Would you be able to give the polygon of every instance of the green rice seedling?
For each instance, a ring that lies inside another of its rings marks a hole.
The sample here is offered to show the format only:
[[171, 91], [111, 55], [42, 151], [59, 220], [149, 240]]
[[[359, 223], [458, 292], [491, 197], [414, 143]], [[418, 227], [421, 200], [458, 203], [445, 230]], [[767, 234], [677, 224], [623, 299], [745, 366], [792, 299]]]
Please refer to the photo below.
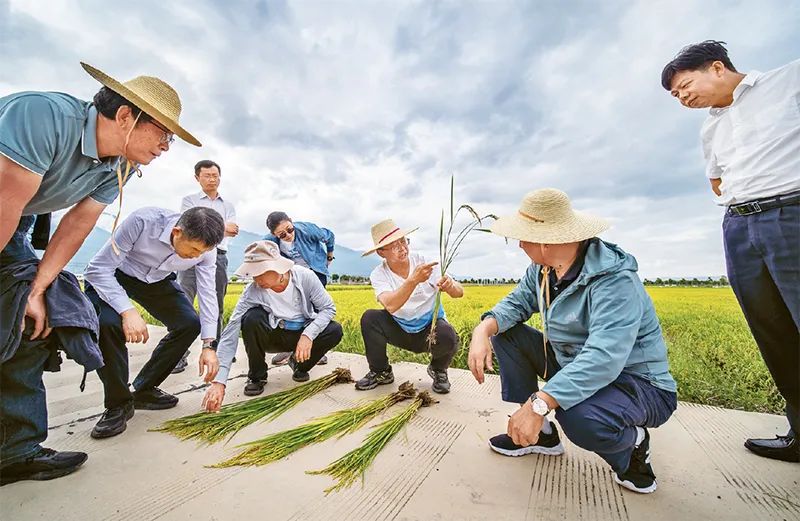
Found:
[[402, 384], [397, 391], [381, 398], [364, 402], [354, 407], [334, 412], [325, 416], [314, 419], [298, 427], [270, 435], [255, 441], [239, 445], [245, 449], [235, 456], [212, 467], [218, 468], [237, 466], [261, 466], [281, 459], [306, 446], [327, 440], [335, 436], [342, 436], [357, 430], [371, 419], [395, 404], [407, 399], [415, 398], [416, 390], [409, 381]]
[[363, 476], [376, 457], [396, 434], [405, 426], [421, 407], [426, 407], [435, 402], [427, 391], [421, 391], [412, 403], [392, 417], [376, 426], [368, 435], [362, 445], [349, 452], [323, 469], [314, 471], [307, 471], [308, 474], [327, 474], [339, 481], [325, 490], [325, 494], [352, 486], [356, 479]]
[[[471, 205], [463, 204], [454, 211], [454, 177], [451, 175], [449, 224], [445, 233], [445, 212], [443, 208], [440, 222], [439, 243], [440, 257], [439, 264], [441, 276], [444, 277], [453, 261], [459, 253], [459, 247], [470, 232], [483, 225], [483, 221], [487, 219], [498, 219], [494, 214], [488, 214], [482, 217], [478, 213]], [[436, 342], [436, 325], [441, 304], [441, 290], [437, 289], [434, 304], [429, 335], [427, 339], [429, 348]], [[470, 214], [471, 219], [461, 230], [456, 233], [455, 238], [451, 239], [456, 218], [463, 209]]]
[[212, 444], [234, 436], [239, 430], [260, 420], [271, 421], [301, 402], [338, 383], [348, 383], [353, 381], [349, 369], [337, 368], [330, 374], [318, 379], [269, 395], [224, 406], [216, 413], [202, 412], [166, 421], [153, 431], [169, 433], [183, 440], [196, 439], [199, 443]]

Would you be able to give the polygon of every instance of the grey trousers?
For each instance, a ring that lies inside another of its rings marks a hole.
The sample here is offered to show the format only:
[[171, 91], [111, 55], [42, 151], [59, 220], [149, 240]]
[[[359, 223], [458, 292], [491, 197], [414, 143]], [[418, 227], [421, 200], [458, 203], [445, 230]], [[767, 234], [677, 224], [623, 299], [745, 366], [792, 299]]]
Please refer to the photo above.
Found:
[[[227, 271], [228, 261], [226, 253], [222, 250], [217, 249], [216, 266], [216, 287], [218, 304], [220, 313], [219, 314], [216, 339], [219, 340], [223, 327], [223, 319], [224, 299], [226, 294], [228, 281]], [[178, 273], [178, 282], [193, 304], [197, 293], [195, 267]]]

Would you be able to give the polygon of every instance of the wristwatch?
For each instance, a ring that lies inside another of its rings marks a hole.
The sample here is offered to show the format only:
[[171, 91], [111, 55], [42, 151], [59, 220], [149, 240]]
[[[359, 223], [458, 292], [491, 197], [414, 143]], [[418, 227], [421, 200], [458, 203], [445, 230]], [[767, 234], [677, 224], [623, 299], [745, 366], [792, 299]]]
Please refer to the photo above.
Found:
[[213, 340], [209, 342], [204, 341], [202, 347], [204, 349], [211, 349], [215, 351], [217, 350], [218, 344], [217, 340]]
[[546, 416], [550, 411], [550, 409], [546, 401], [542, 399], [535, 394], [531, 395], [531, 406], [534, 413], [542, 416]]

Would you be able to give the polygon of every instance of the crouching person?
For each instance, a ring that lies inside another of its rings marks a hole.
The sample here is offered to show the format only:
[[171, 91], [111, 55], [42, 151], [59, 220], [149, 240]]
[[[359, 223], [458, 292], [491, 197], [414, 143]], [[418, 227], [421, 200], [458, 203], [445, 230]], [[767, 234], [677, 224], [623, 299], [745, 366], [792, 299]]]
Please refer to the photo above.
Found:
[[[209, 208], [197, 207], [180, 214], [161, 208], [148, 207], [137, 210], [125, 219], [108, 242], [89, 263], [85, 273], [85, 292], [97, 311], [100, 329], [99, 344], [106, 365], [97, 371], [104, 387], [105, 412], [90, 434], [94, 438], [107, 438], [123, 432], [135, 409], [166, 409], [176, 406], [178, 398], [158, 389], [199, 333], [204, 341], [199, 363], [200, 373], [209, 382], [219, 369], [214, 346], [218, 313], [215, 284], [216, 246], [223, 240], [225, 224], [220, 214]], [[133, 381], [133, 393], [129, 387], [129, 363], [126, 343], [148, 342], [147, 325], [131, 301], [136, 301], [149, 313], [167, 327], [168, 333], [157, 345], [150, 358]], [[200, 317], [176, 280], [175, 273], [196, 267]]]
[[[637, 261], [618, 247], [594, 237], [608, 226], [603, 220], [574, 212], [565, 193], [545, 188], [527, 194], [517, 215], [501, 218], [492, 225], [491, 231], [504, 237], [519, 240], [519, 246], [532, 261], [519, 285], [490, 311], [484, 314], [471, 339], [468, 364], [477, 381], [483, 383], [485, 366], [491, 368], [493, 348], [499, 364], [503, 400], [521, 405], [508, 422], [507, 432], [490, 439], [490, 448], [509, 457], [535, 453], [554, 455], [563, 453], [558, 432], [547, 416], [552, 410], [565, 435], [575, 444], [597, 454], [612, 466], [618, 484], [635, 492], [646, 493], [656, 491], [656, 477], [650, 462], [650, 439], [647, 429], [662, 425], [677, 407], [676, 385], [669, 371], [666, 347], [654, 308], [637, 275]], [[541, 332], [524, 324], [536, 312], [541, 314], [543, 325]], [[547, 380], [539, 390], [537, 378]]]
[[[455, 299], [463, 296], [463, 287], [449, 276], [439, 277], [434, 271], [437, 262], [427, 263], [421, 255], [411, 252], [409, 242], [406, 236], [416, 230], [400, 230], [392, 220], [385, 220], [373, 226], [371, 230], [374, 246], [362, 255], [377, 252], [383, 261], [369, 276], [378, 301], [385, 308], [367, 310], [361, 317], [361, 329], [370, 371], [355, 384], [356, 389], [365, 390], [395, 381], [387, 355], [387, 343], [417, 353], [427, 352], [437, 288]], [[447, 370], [459, 346], [459, 339], [455, 329], [446, 321], [443, 305], [439, 310], [435, 331], [435, 340], [430, 347], [431, 361], [427, 371], [433, 381], [432, 390], [438, 393], [449, 393], [450, 387]]]
[[203, 405], [208, 411], [216, 411], [221, 407], [231, 365], [236, 352], [240, 331], [248, 358], [248, 381], [244, 390], [244, 395], [253, 396], [261, 394], [267, 381], [266, 353], [291, 352], [288, 362], [293, 371], [293, 380], [300, 383], [309, 380], [309, 372], [325, 354], [340, 343], [343, 333], [341, 325], [333, 320], [336, 310], [332, 299], [314, 272], [282, 256], [277, 244], [263, 239], [250, 244], [246, 249], [243, 263], [236, 271], [237, 276], [254, 279], [243, 292], [222, 335], [218, 351], [220, 369], [204, 398]]

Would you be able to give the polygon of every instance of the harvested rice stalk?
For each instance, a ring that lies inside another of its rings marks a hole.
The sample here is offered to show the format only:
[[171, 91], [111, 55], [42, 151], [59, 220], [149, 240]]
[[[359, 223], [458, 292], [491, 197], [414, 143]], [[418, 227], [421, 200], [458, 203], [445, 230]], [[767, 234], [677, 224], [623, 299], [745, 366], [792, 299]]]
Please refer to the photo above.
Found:
[[167, 421], [153, 431], [166, 432], [183, 440], [196, 439], [199, 443], [212, 444], [233, 436], [241, 429], [260, 420], [271, 421], [301, 402], [338, 383], [348, 383], [353, 381], [349, 369], [337, 368], [327, 376], [266, 396], [223, 406], [218, 413], [202, 412]]
[[[440, 222], [439, 245], [440, 255], [439, 264], [441, 276], [444, 277], [453, 261], [459, 252], [459, 247], [469, 233], [474, 230], [487, 231], [477, 227], [483, 225], [483, 219], [497, 219], [497, 215], [489, 214], [481, 217], [471, 205], [463, 204], [454, 211], [454, 177], [451, 175], [450, 200], [449, 225], [445, 234], [445, 212], [443, 208]], [[429, 350], [436, 340], [436, 325], [441, 307], [441, 290], [437, 290], [432, 315], [430, 332], [427, 339]], [[472, 216], [470, 222], [456, 233], [455, 237], [451, 242], [451, 237], [455, 221], [462, 209], [466, 211]]]
[[308, 474], [328, 474], [339, 481], [325, 490], [325, 494], [352, 486], [356, 479], [362, 477], [362, 483], [364, 474], [378, 454], [388, 443], [408, 422], [416, 413], [420, 407], [426, 407], [436, 402], [426, 391], [421, 391], [412, 403], [396, 415], [376, 426], [368, 435], [362, 445], [346, 454], [323, 469], [314, 471], [307, 471]]
[[327, 440], [337, 435], [341, 436], [354, 432], [371, 419], [395, 404], [407, 399], [415, 398], [416, 390], [410, 382], [402, 383], [397, 391], [381, 398], [361, 403], [353, 408], [337, 411], [328, 415], [314, 419], [296, 428], [276, 433], [252, 442], [239, 445], [245, 449], [235, 456], [212, 467], [220, 468], [239, 465], [250, 466], [260, 466], [279, 460], [306, 446]]

